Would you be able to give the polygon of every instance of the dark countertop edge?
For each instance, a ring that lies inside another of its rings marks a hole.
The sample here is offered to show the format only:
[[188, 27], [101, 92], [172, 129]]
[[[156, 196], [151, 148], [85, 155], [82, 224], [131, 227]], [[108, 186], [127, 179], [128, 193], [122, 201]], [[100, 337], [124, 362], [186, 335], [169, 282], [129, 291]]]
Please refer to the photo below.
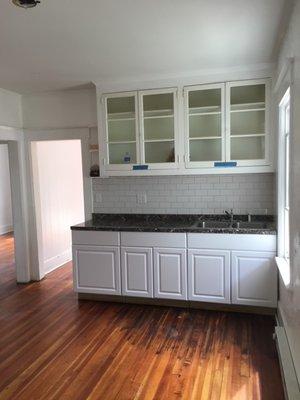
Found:
[[228, 234], [249, 234], [272, 235], [277, 235], [277, 231], [273, 229], [253, 229], [221, 228], [160, 228], [141, 228], [135, 227], [129, 228], [115, 227], [109, 227], [101, 226], [103, 227], [76, 226], [72, 226], [70, 230], [79, 231], [103, 231], [126, 232], [143, 232], [166, 233], [205, 233]]

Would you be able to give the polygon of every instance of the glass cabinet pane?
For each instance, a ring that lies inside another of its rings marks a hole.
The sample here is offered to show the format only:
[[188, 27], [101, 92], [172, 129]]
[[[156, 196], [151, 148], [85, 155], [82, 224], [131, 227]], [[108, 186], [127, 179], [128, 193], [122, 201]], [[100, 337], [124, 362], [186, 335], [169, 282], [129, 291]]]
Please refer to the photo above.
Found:
[[261, 84], [234, 86], [230, 87], [230, 145], [231, 153], [230, 158], [233, 160], [250, 160], [265, 159], [265, 154], [266, 114], [266, 92], [265, 83]]
[[190, 140], [189, 144], [190, 148], [190, 161], [194, 162], [205, 161], [222, 161], [222, 141], [219, 139], [204, 139], [196, 140]]
[[253, 160], [264, 159], [265, 155], [265, 140], [264, 136], [254, 137], [237, 137], [231, 139], [231, 155], [232, 159], [245, 160]]
[[174, 92], [164, 93], [146, 94], [142, 95], [143, 123], [145, 163], [168, 163], [175, 162], [175, 148], [174, 105]]
[[237, 112], [231, 113], [231, 134], [234, 135], [265, 134], [265, 113], [264, 109], [259, 111], [243, 112]]
[[109, 164], [127, 164], [136, 163], [136, 106], [135, 95], [130, 96], [126, 96], [107, 98], [107, 135], [109, 159]]
[[136, 144], [134, 143], [113, 143], [109, 144], [109, 163], [112, 164], [129, 164], [136, 163]]
[[148, 163], [159, 163], [174, 162], [175, 160], [174, 145], [174, 141], [167, 141], [163, 142], [147, 142], [145, 145], [145, 162]]
[[222, 116], [221, 112], [222, 108], [222, 88], [212, 88], [210, 89], [201, 89], [188, 91], [188, 124], [189, 146], [189, 160], [192, 162], [197, 162], [222, 161]]
[[210, 114], [199, 115], [193, 114], [189, 116], [189, 136], [193, 138], [202, 137], [221, 136], [221, 114], [216, 114], [208, 115]]

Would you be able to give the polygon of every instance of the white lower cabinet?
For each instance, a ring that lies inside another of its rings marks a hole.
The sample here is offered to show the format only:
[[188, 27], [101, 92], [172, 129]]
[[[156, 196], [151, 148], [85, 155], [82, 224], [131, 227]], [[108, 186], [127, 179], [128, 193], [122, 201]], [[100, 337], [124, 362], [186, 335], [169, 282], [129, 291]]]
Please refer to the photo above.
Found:
[[232, 251], [232, 303], [236, 304], [253, 305], [258, 306], [273, 307], [277, 307], [277, 270], [274, 259], [276, 253], [268, 252], [242, 251]]
[[77, 292], [150, 298], [186, 300], [205, 302], [267, 307], [277, 307], [277, 269], [274, 259], [276, 252], [276, 235], [266, 235], [200, 234], [141, 232], [111, 232], [73, 231], [74, 288]]
[[156, 298], [176, 299], [187, 300], [187, 277], [186, 254], [186, 249], [164, 248], [154, 248], [154, 293]]
[[120, 254], [119, 247], [115, 246], [95, 246], [77, 245], [73, 247], [73, 262], [75, 263], [74, 274], [74, 286], [76, 291], [84, 293], [95, 293], [113, 295], [121, 295], [120, 263]]
[[151, 248], [129, 247], [121, 247], [121, 259], [122, 281], [122, 294], [127, 296], [144, 297], [153, 297], [153, 271], [152, 250]]
[[189, 300], [197, 301], [225, 303], [230, 303], [230, 251], [222, 250], [204, 250], [192, 249], [188, 251], [188, 265], [189, 271], [188, 278]]

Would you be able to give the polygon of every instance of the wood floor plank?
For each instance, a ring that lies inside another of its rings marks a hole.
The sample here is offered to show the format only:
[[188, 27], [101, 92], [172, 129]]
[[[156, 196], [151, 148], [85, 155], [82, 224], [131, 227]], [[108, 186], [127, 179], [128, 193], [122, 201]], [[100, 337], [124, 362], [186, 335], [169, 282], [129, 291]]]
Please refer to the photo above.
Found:
[[43, 281], [20, 285], [15, 282], [13, 239], [11, 235], [0, 236], [0, 400], [198, 400], [280, 400], [284, 398], [276, 349], [272, 336], [275, 320], [269, 316], [210, 311], [86, 301], [78, 301], [72, 289], [72, 267], [71, 262], [52, 272]]

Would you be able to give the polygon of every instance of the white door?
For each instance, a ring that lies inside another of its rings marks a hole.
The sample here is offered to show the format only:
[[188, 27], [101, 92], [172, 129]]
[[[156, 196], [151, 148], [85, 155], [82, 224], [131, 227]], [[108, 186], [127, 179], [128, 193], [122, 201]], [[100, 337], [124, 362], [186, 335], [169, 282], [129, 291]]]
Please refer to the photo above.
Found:
[[186, 258], [186, 250], [184, 249], [154, 248], [154, 290], [156, 298], [180, 299], [187, 300], [187, 281]]
[[239, 304], [270, 307], [277, 307], [277, 270], [274, 259], [276, 253], [248, 251], [234, 251], [232, 254], [232, 304]]
[[188, 280], [189, 298], [190, 300], [199, 301], [225, 303], [230, 303], [230, 251], [218, 250], [193, 250], [188, 251]]
[[74, 278], [74, 286], [76, 291], [86, 293], [95, 293], [113, 295], [121, 295], [120, 263], [120, 255], [119, 248], [111, 246], [106, 247], [102, 246], [73, 246]]
[[153, 273], [152, 250], [151, 248], [144, 248], [122, 247], [121, 250], [122, 288], [122, 293], [127, 296], [144, 297], [153, 297]]

